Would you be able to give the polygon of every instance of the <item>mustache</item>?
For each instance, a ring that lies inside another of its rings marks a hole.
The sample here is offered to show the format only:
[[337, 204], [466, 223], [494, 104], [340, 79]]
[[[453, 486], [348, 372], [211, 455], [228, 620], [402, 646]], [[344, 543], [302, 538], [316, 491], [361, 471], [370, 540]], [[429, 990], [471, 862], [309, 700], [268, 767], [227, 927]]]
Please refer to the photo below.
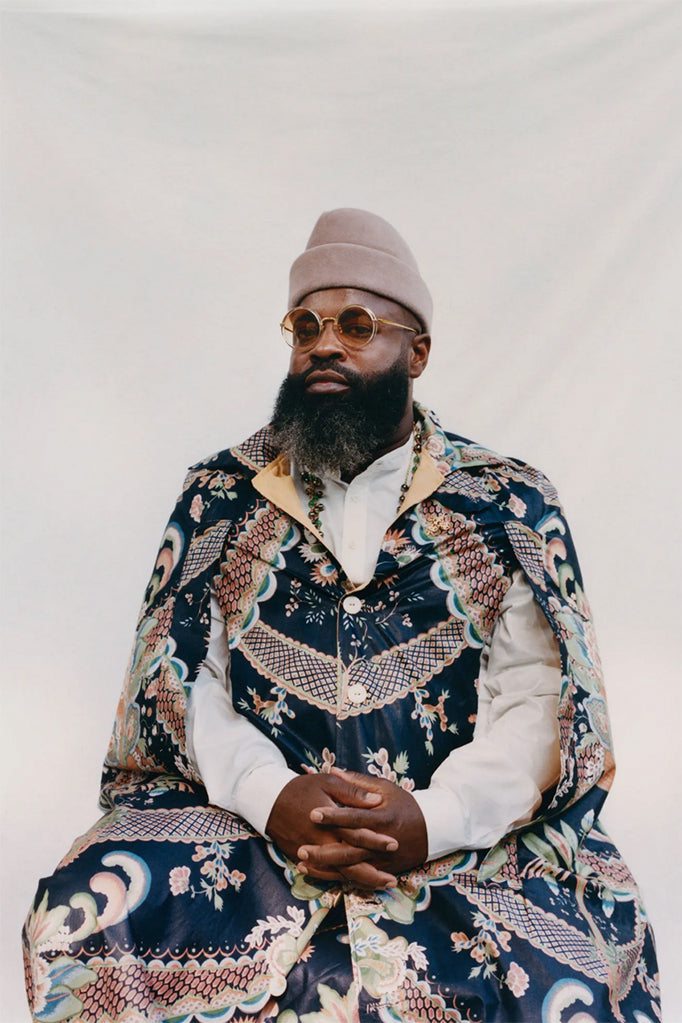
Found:
[[342, 365], [336, 360], [332, 358], [329, 358], [320, 360], [306, 370], [291, 378], [299, 384], [304, 385], [311, 373], [321, 371], [330, 370], [342, 377], [352, 386], [358, 386], [363, 384], [361, 375], [354, 370]]

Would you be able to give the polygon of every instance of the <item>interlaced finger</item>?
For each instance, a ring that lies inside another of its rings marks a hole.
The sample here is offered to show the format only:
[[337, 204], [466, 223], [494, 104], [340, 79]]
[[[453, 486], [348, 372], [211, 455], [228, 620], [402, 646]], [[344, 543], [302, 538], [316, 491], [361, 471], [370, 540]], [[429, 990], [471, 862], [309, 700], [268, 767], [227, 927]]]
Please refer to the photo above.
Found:
[[368, 890], [380, 890], [397, 887], [398, 882], [396, 876], [383, 870], [366, 861], [355, 866], [344, 868], [341, 872], [348, 881], [357, 887]]
[[343, 843], [329, 843], [322, 845], [302, 845], [298, 851], [298, 857], [303, 866], [311, 865], [320, 869], [329, 868], [334, 868], [356, 864], [364, 860], [367, 855], [367, 850]]
[[342, 804], [349, 807], [365, 808], [375, 806], [382, 802], [382, 797], [380, 793], [362, 785], [356, 784], [354, 780], [349, 780], [345, 777], [335, 774], [330, 774], [325, 777], [325, 790], [333, 799]]
[[367, 861], [352, 865], [345, 866], [336, 871], [320, 868], [306, 861], [302, 861], [297, 864], [297, 868], [307, 876], [320, 880], [333, 881], [345, 880], [355, 886], [364, 890], [380, 890], [397, 886], [397, 879], [394, 875], [379, 869]]
[[341, 828], [371, 830], [376, 833], [376, 825], [382, 823], [376, 809], [364, 809], [353, 806], [326, 806], [313, 809], [310, 814], [310, 820], [323, 826]]
[[398, 842], [393, 836], [374, 831], [368, 828], [339, 828], [338, 833], [341, 838], [350, 845], [363, 848], [369, 851], [380, 852], [395, 852], [398, 848]]

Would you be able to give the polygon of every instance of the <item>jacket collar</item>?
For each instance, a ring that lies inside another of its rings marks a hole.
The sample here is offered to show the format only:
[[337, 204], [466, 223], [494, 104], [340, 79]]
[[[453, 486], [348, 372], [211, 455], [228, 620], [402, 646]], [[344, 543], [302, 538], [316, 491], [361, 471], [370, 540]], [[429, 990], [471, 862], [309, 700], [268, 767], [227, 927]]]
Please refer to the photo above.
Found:
[[[313, 533], [320, 542], [324, 542], [322, 535], [312, 522], [300, 500], [291, 475], [288, 456], [281, 452], [276, 458], [261, 469], [252, 480], [252, 484], [257, 491]], [[428, 451], [423, 451], [420, 460], [400, 509], [400, 514], [427, 498], [438, 489], [444, 477]]]
[[290, 471], [289, 460], [286, 453], [282, 452], [275, 459], [264, 466], [252, 480], [252, 484], [259, 493], [309, 530], [320, 542], [324, 543], [323, 536], [311, 521], [299, 498]]
[[[502, 461], [498, 455], [463, 438], [446, 434], [434, 414], [415, 402], [415, 416], [421, 419], [423, 442], [422, 454], [401, 508], [402, 513], [427, 498], [439, 488], [446, 477], [460, 470], [465, 470], [484, 465], [498, 464]], [[236, 458], [256, 471], [251, 483], [258, 492], [301, 524], [323, 543], [323, 537], [311, 520], [300, 500], [291, 476], [288, 456], [283, 451], [274, 457], [269, 427], [265, 427], [232, 451]]]

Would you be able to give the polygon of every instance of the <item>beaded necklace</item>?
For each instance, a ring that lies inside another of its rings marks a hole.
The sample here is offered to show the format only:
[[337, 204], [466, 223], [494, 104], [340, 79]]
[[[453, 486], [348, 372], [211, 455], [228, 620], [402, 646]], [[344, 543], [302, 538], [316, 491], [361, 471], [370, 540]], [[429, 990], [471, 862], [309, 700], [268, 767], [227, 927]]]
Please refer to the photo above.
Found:
[[[324, 535], [321, 520], [321, 512], [325, 509], [322, 500], [324, 493], [324, 483], [319, 476], [307, 470], [301, 470], [300, 475], [308, 500], [309, 518], [321, 535]], [[415, 421], [412, 434], [412, 457], [408, 467], [405, 479], [401, 485], [399, 498], [397, 503], [396, 514], [399, 514], [419, 464], [421, 455], [423, 441], [420, 423]]]

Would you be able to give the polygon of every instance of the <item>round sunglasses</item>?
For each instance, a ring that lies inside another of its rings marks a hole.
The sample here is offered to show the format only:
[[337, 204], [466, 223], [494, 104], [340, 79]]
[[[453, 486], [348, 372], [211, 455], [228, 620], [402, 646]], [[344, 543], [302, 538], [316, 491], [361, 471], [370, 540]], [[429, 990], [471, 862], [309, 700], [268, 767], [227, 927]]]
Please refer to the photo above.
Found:
[[313, 347], [321, 335], [326, 323], [331, 322], [338, 337], [347, 348], [359, 349], [369, 344], [377, 333], [378, 323], [393, 326], [418, 334], [416, 329], [378, 317], [369, 308], [358, 305], [351, 305], [344, 308], [334, 317], [320, 317], [315, 311], [305, 307], [296, 307], [287, 313], [280, 325], [283, 338], [290, 347], [296, 350], [303, 350]]

